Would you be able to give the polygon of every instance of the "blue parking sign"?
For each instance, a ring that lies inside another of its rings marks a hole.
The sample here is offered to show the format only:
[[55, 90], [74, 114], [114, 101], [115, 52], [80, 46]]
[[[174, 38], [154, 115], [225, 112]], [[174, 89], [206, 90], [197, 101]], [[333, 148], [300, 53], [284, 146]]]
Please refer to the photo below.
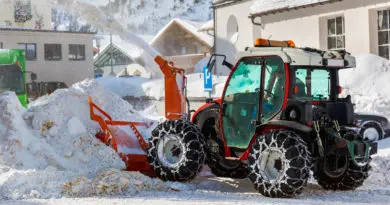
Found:
[[204, 70], [204, 92], [212, 92], [212, 73], [210, 72], [208, 72], [208, 68], [209, 67], [205, 66], [203, 72]]

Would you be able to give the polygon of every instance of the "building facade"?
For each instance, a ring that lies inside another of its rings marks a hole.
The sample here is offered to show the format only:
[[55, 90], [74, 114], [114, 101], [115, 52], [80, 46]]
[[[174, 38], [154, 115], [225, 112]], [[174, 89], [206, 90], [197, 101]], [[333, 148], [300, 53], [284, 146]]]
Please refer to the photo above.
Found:
[[53, 81], [65, 82], [68, 87], [75, 83], [83, 80], [87, 78], [94, 78], [93, 59], [93, 43], [92, 39], [95, 33], [84, 33], [62, 32], [47, 30], [13, 29], [15, 28], [0, 28], [0, 46], [6, 49], [26, 49], [26, 70], [34, 72], [38, 75], [38, 81], [48, 82]]
[[1, 0], [0, 7], [0, 27], [16, 27], [30, 29], [52, 29], [52, 17], [51, 19], [52, 10], [50, 2], [47, 0]]
[[[234, 62], [237, 51], [242, 50], [253, 45], [254, 39], [261, 38], [280, 40], [292, 40], [300, 47], [310, 47], [322, 49], [345, 49], [353, 55], [357, 55], [367, 53], [375, 54], [383, 57], [389, 59], [390, 43], [389, 41], [390, 37], [390, 2], [387, 0], [330, 0], [319, 3], [314, 3], [289, 7], [285, 6], [262, 10], [261, 12], [254, 12], [254, 6], [256, 1], [251, 0], [231, 1], [220, 0], [214, 2], [216, 45], [216, 53], [223, 53], [227, 51], [229, 61]], [[226, 74], [230, 71], [218, 65], [217, 69], [220, 74]]]
[[200, 29], [206, 22], [197, 22], [179, 19], [172, 19], [166, 26], [160, 30], [154, 38], [150, 41], [150, 45], [158, 51], [167, 60], [175, 63], [174, 66], [185, 69], [187, 73], [193, 73], [195, 64], [200, 60], [206, 56], [210, 54], [213, 46], [213, 36], [209, 35], [206, 31], [200, 31]]

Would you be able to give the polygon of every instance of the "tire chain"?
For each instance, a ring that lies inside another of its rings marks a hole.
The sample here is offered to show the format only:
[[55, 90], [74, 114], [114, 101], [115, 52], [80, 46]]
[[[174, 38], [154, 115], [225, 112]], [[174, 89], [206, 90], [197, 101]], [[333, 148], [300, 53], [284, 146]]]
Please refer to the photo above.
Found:
[[[256, 189], [265, 196], [272, 197], [293, 197], [298, 194], [300, 194], [305, 186], [310, 175], [311, 159], [307, 144], [298, 136], [294, 133], [290, 131], [278, 130], [273, 130], [257, 138], [255, 143], [252, 148], [249, 158], [250, 171], [249, 178], [254, 184]], [[281, 177], [273, 184], [266, 182], [260, 172], [259, 156], [261, 152], [267, 150], [280, 150], [284, 156], [282, 159], [284, 168], [283, 169]], [[294, 152], [293, 149], [297, 150], [294, 157]], [[286, 156], [288, 153], [293, 156]]]
[[[197, 127], [183, 120], [175, 120], [171, 121], [166, 121], [163, 123], [158, 125], [152, 132], [152, 136], [149, 141], [148, 158], [151, 167], [159, 178], [165, 181], [177, 181], [184, 182], [189, 181], [196, 177], [201, 170], [205, 159], [204, 152], [204, 140], [202, 135]], [[160, 139], [161, 139], [168, 134], [174, 134], [180, 138], [181, 143], [186, 143], [185, 148], [183, 151], [183, 155], [184, 159], [181, 165], [176, 168], [169, 168], [163, 166], [158, 158], [157, 151], [157, 145]]]

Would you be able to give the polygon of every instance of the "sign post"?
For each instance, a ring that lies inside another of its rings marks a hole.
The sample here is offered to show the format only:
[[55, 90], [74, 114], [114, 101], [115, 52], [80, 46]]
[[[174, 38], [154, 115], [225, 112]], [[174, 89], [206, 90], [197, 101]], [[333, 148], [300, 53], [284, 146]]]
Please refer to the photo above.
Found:
[[212, 87], [212, 73], [210, 72], [208, 72], [208, 68], [206, 65], [203, 70], [204, 78], [204, 92], [209, 92], [209, 93], [211, 97]]

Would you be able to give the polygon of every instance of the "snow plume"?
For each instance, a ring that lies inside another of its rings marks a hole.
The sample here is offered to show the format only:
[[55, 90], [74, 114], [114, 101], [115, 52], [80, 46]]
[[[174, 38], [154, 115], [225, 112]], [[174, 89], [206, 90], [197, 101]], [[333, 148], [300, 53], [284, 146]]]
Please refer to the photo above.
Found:
[[348, 69], [340, 71], [340, 82], [343, 88], [343, 95], [351, 95], [354, 104], [356, 104], [355, 111], [361, 113], [368, 113], [382, 115], [390, 119], [390, 92], [389, 88], [390, 70], [390, 61], [375, 55], [369, 54], [364, 55], [356, 56], [357, 63], [357, 67], [352, 69]]
[[[99, 105], [115, 119], [124, 120], [154, 122], [136, 113], [128, 103], [115, 94], [108, 92], [93, 80], [85, 80], [68, 89], [60, 89], [51, 94], [40, 98], [32, 103], [28, 110], [22, 107], [14, 92], [0, 93], [0, 199], [42, 198], [61, 197], [62, 195], [85, 196], [89, 194], [98, 195], [117, 193], [132, 194], [136, 190], [168, 190], [167, 186], [157, 180], [152, 180], [145, 176], [135, 173], [119, 171], [125, 169], [125, 164], [114, 150], [100, 142], [94, 135], [100, 126], [90, 119], [89, 111], [88, 96], [92, 96], [95, 103]], [[148, 136], [153, 128], [139, 130], [144, 136]]]
[[[139, 34], [147, 34], [154, 35], [171, 20], [176, 17], [190, 20], [201, 21], [206, 21], [212, 18], [211, 0], [152, 0], [148, 1], [144, 0], [123, 0], [119, 1], [99, 0], [80, 0], [76, 1], [72, 0], [63, 0], [53, 5], [54, 6], [60, 7], [65, 5], [70, 6], [70, 10], [81, 14], [87, 22], [96, 26], [111, 24], [108, 15], [112, 15], [113, 19], [118, 22], [123, 29]], [[100, 25], [95, 25], [97, 19], [101, 20]], [[88, 19], [92, 21], [94, 22], [88, 22]], [[58, 1], [50, 0], [54, 2]]]

